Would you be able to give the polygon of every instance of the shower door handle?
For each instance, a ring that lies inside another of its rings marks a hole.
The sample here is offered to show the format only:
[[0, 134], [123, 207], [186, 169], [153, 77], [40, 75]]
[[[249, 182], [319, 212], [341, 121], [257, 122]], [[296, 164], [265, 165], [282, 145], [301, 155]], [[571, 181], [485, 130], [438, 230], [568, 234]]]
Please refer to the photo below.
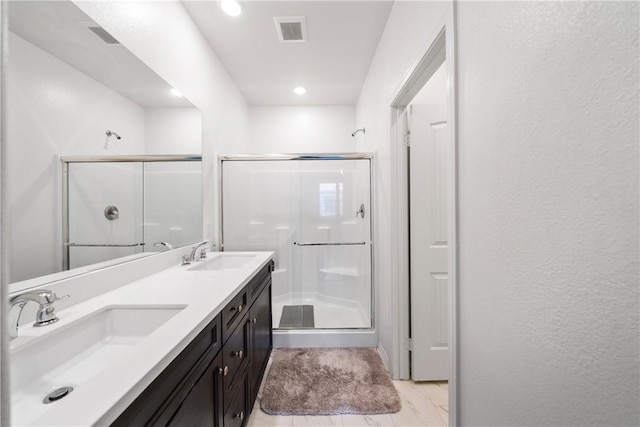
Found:
[[85, 244], [66, 242], [68, 243], [64, 243], [64, 246], [71, 247], [130, 247], [143, 246], [146, 244], [144, 243], [122, 244]]
[[361, 216], [363, 220], [365, 217], [365, 205], [363, 204], [361, 204], [358, 211], [356, 213], [356, 218], [359, 216]]
[[331, 243], [309, 242], [293, 242], [294, 245], [301, 246], [339, 246], [360, 245], [366, 245], [366, 242], [362, 241], [364, 242], [339, 242]]

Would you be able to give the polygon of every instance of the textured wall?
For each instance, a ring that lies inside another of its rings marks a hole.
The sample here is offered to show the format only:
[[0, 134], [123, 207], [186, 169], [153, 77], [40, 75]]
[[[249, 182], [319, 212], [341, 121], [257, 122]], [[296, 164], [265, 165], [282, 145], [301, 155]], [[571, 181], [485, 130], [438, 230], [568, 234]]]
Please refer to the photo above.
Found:
[[461, 425], [639, 425], [639, 252], [638, 3], [552, 2], [460, 2], [458, 11], [460, 279], [459, 323], [460, 327], [459, 414]]
[[374, 191], [375, 215], [374, 220], [375, 280], [377, 291], [378, 310], [376, 323], [379, 331], [379, 345], [383, 353], [388, 356], [393, 375], [398, 376], [397, 362], [401, 356], [398, 345], [402, 340], [397, 331], [400, 323], [406, 321], [407, 313], [394, 313], [392, 307], [397, 301], [400, 288], [392, 273], [390, 241], [397, 230], [390, 229], [395, 207], [395, 189], [391, 187], [391, 176], [397, 172], [392, 167], [393, 149], [390, 145], [390, 105], [413, 66], [424, 54], [444, 22], [444, 14], [451, 2], [426, 2], [400, 1], [395, 2], [366, 79], [356, 109], [356, 122], [358, 127], [366, 127], [366, 134], [356, 136], [359, 151], [375, 151], [374, 170]]

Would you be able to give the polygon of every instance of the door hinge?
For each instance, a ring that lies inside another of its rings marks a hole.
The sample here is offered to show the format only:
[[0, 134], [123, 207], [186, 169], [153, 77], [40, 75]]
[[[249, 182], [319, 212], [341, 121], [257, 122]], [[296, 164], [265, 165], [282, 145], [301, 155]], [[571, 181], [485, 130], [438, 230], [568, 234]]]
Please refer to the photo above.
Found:
[[406, 345], [408, 350], [411, 351], [413, 351], [413, 340], [410, 338], [409, 337], [406, 341]]

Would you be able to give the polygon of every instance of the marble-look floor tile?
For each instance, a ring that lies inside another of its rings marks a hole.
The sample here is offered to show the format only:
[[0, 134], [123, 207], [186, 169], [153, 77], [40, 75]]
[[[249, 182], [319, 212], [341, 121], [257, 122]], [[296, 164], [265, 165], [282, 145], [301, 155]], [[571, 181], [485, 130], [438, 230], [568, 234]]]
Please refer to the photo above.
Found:
[[377, 427], [394, 427], [393, 420], [391, 414], [380, 414], [376, 415], [342, 415], [342, 427], [364, 427], [368, 426]]
[[273, 350], [271, 355], [270, 356], [266, 366], [262, 381], [261, 382], [257, 396], [257, 400], [261, 399], [263, 390], [266, 383], [266, 379], [267, 377], [272, 364], [273, 358], [273, 352], [278, 350]]
[[438, 412], [446, 426], [450, 425], [449, 424], [449, 417], [448, 406], [437, 406], [436, 408]]
[[305, 427], [309, 426], [320, 427], [327, 427], [342, 426], [342, 419], [340, 415], [325, 416], [321, 415], [316, 416], [311, 415], [307, 416], [292, 416], [292, 425], [295, 427]]
[[402, 399], [402, 408], [397, 414], [392, 414], [392, 418], [396, 427], [418, 427], [437, 426], [441, 427], [445, 425], [435, 406], [424, 393], [420, 392], [418, 387], [412, 381], [393, 381]]
[[248, 427], [271, 427], [292, 426], [292, 417], [288, 416], [274, 415], [270, 415], [263, 412], [258, 408], [254, 409], [252, 413], [248, 423]]
[[417, 383], [420, 390], [437, 406], [447, 406], [449, 398], [448, 395], [448, 384], [441, 382], [423, 382], [421, 383]]

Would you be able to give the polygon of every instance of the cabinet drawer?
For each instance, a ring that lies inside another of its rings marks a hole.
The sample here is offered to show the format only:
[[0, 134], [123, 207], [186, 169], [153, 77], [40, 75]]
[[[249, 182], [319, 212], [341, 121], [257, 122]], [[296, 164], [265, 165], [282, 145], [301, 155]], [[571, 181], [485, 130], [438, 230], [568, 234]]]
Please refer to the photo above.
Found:
[[237, 386], [233, 391], [230, 403], [224, 415], [224, 427], [240, 427], [245, 426], [248, 419], [247, 402], [247, 376], [245, 375], [240, 379], [238, 381]]
[[[250, 324], [247, 316], [244, 316], [241, 324], [234, 332], [222, 349], [224, 369], [226, 373], [223, 380], [225, 396], [229, 396], [234, 387], [239, 377], [245, 369], [249, 358], [249, 330]], [[225, 408], [230, 401], [225, 398]]]
[[247, 287], [246, 287], [236, 295], [227, 305], [222, 312], [222, 331], [223, 343], [226, 343], [233, 331], [241, 322], [248, 309], [248, 298]]

